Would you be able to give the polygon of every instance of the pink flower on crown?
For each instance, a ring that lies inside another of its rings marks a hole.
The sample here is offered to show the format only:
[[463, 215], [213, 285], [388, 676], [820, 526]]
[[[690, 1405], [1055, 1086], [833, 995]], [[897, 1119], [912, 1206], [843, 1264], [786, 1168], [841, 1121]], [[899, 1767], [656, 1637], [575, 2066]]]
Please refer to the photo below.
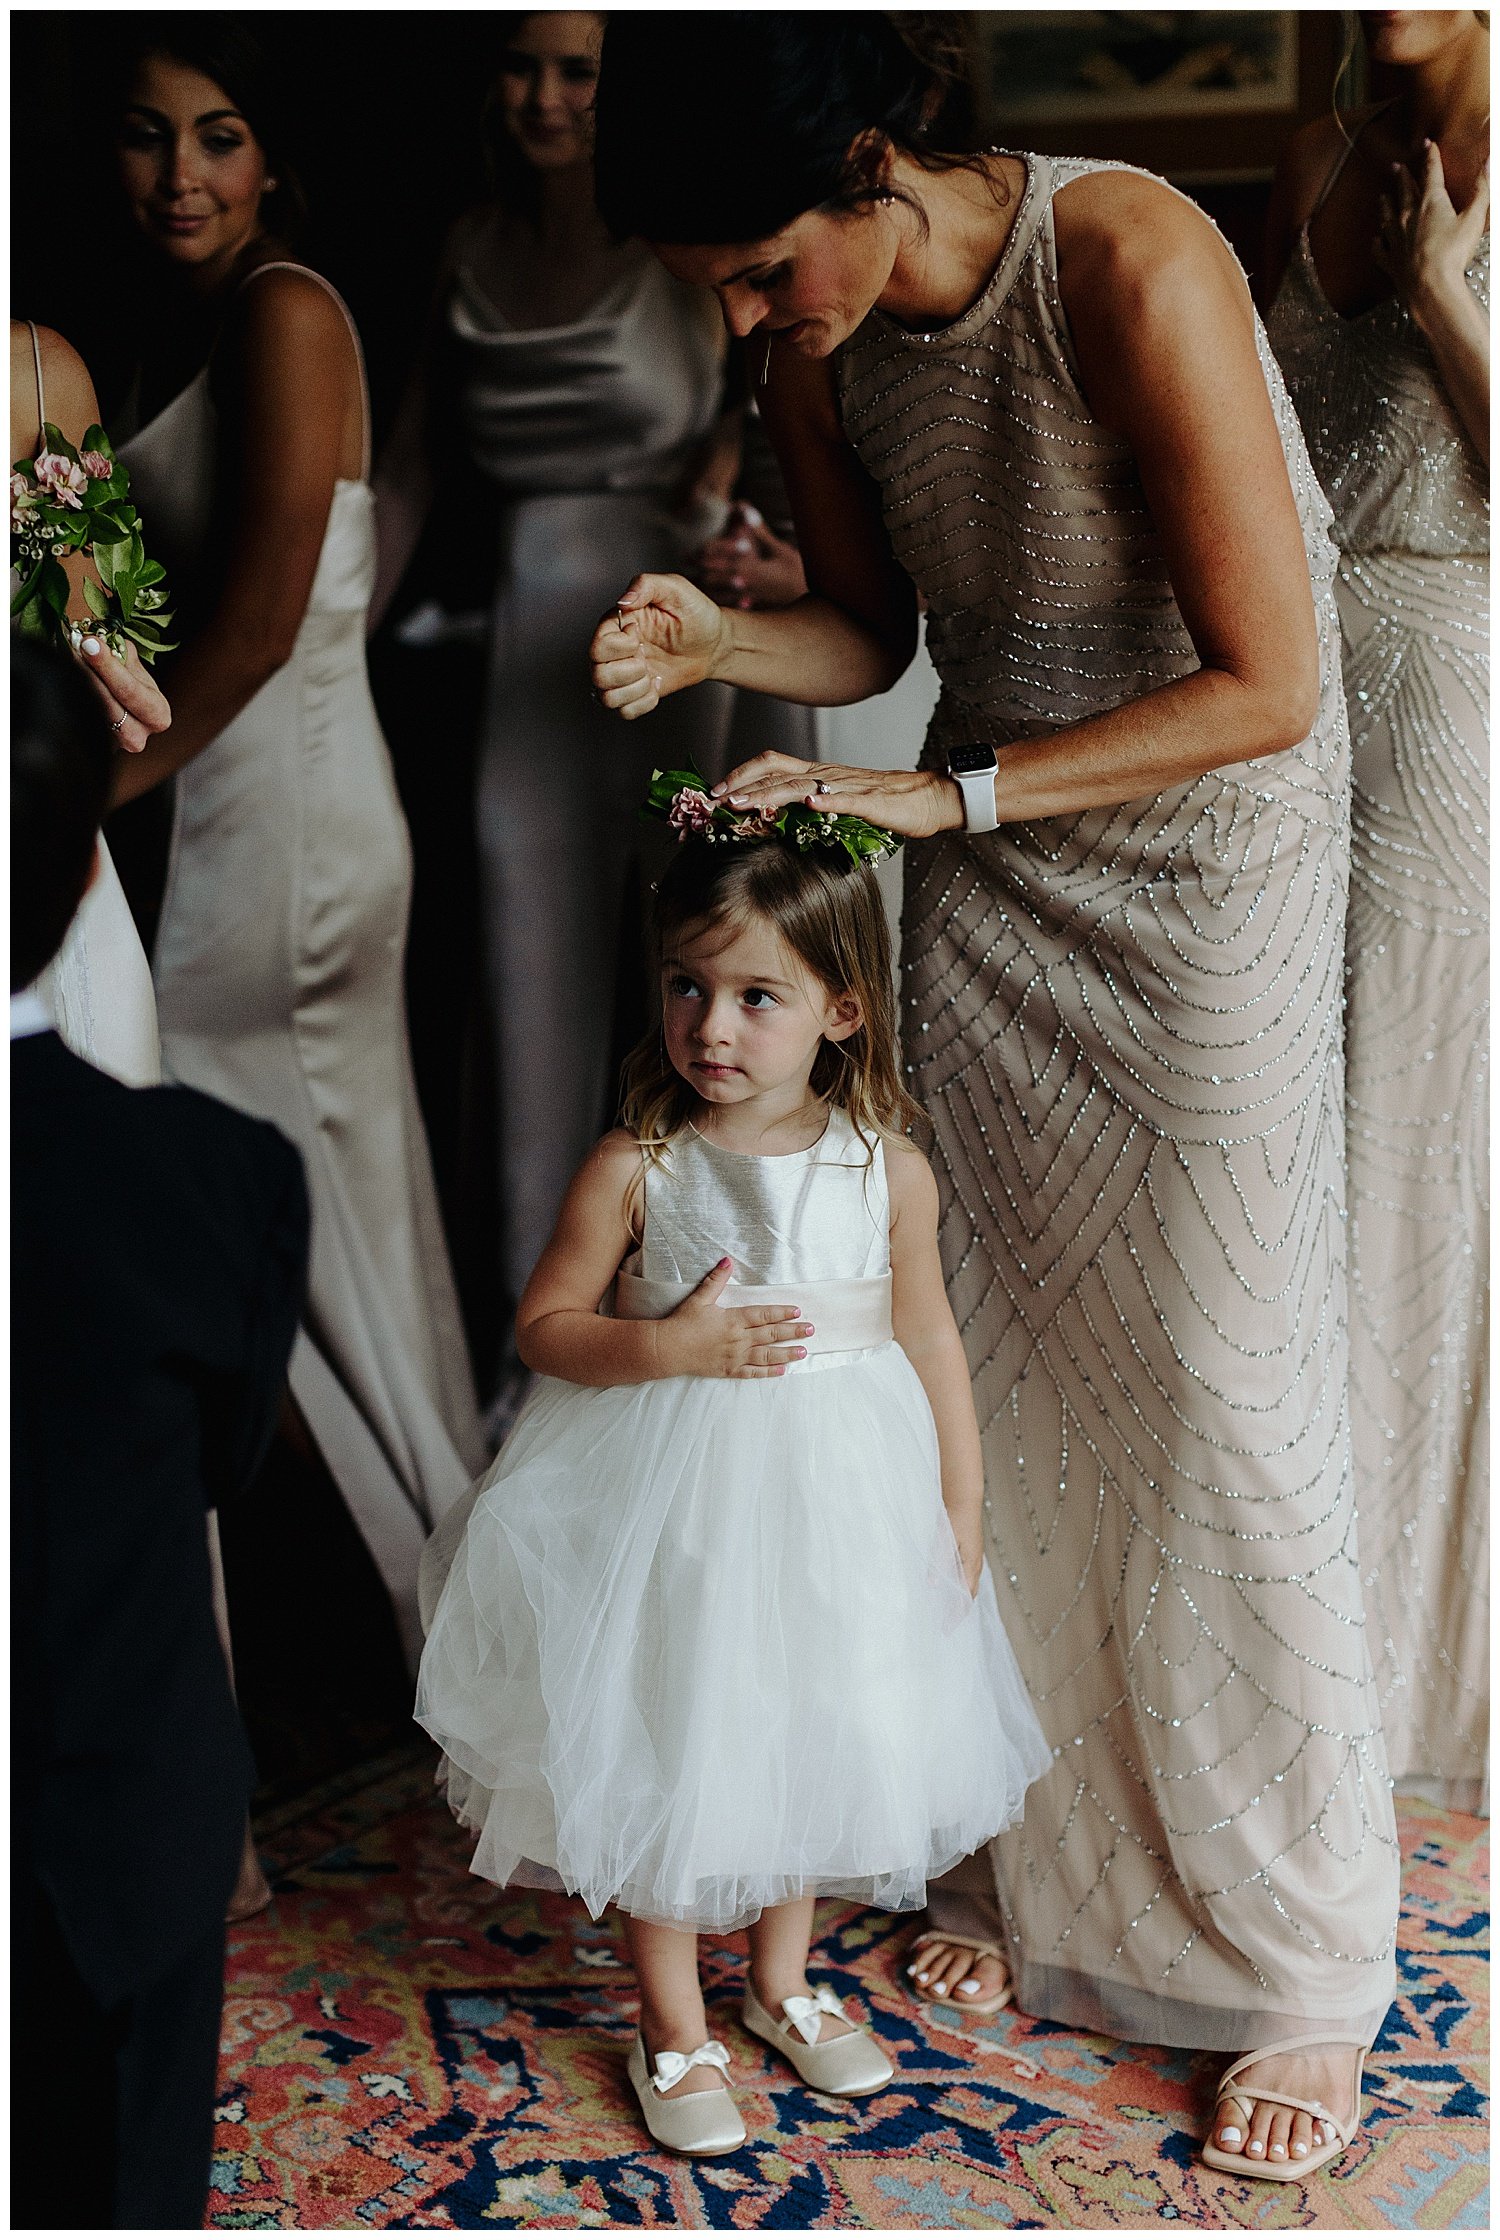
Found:
[[91, 479], [98, 480], [108, 480], [113, 472], [113, 462], [104, 454], [96, 450], [89, 450], [80, 454], [80, 464]]
[[87, 489], [88, 478], [80, 466], [60, 455], [43, 450], [33, 462], [37, 482], [40, 489], [51, 494], [56, 503], [81, 510], [83, 492]]
[[709, 831], [713, 823], [714, 805], [706, 793], [697, 788], [683, 788], [675, 796], [668, 815], [669, 826], [676, 832], [680, 841], [686, 840], [691, 834]]
[[776, 829], [776, 813], [760, 809], [738, 816], [729, 827], [734, 840], [745, 842], [761, 840]]

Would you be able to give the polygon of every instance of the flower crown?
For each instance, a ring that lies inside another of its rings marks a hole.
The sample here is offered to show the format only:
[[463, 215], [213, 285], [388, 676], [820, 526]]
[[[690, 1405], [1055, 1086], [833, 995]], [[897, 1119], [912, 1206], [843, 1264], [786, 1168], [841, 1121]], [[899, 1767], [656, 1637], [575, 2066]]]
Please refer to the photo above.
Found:
[[778, 838], [803, 851], [818, 846], [842, 851], [852, 866], [873, 865], [896, 852], [902, 843], [894, 834], [856, 815], [815, 810], [796, 802], [777, 812], [737, 809], [712, 799], [703, 776], [695, 769], [654, 771], [642, 815], [665, 821], [682, 842], [699, 838], [709, 844], [745, 844]]
[[76, 648], [83, 627], [68, 620], [70, 584], [61, 562], [79, 553], [93, 560], [100, 581], [85, 579], [83, 591], [101, 637], [121, 657], [132, 640], [148, 663], [172, 646], [164, 631], [170, 620], [163, 567], [146, 556], [137, 511], [129, 496], [129, 477], [101, 426], [90, 426], [77, 450], [52, 423], [44, 423], [39, 454], [14, 462], [11, 478], [12, 559], [20, 580], [11, 601], [11, 618], [23, 635], [38, 639], [56, 638]]

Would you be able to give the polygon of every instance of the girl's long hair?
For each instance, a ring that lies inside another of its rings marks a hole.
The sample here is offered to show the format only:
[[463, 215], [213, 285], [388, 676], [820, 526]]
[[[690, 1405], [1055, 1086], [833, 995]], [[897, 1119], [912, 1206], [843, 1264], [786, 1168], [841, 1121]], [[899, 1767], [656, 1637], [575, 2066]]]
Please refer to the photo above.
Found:
[[[822, 1042], [809, 1077], [813, 1094], [844, 1111], [872, 1149], [879, 1136], [928, 1135], [925, 1116], [903, 1085], [889, 939], [884, 906], [875, 875], [868, 867], [838, 868], [822, 849], [803, 852], [776, 839], [733, 845], [685, 842], [656, 891], [652, 915], [653, 944], [660, 970], [668, 971], [687, 936], [706, 930], [729, 934], [755, 919], [770, 922], [794, 957], [833, 996], [852, 996], [860, 1006], [861, 1024], [844, 1042]], [[627, 1058], [622, 1077], [621, 1123], [653, 1158], [687, 1125], [698, 1102], [692, 1087], [672, 1068], [661, 1029], [656, 1027]]]

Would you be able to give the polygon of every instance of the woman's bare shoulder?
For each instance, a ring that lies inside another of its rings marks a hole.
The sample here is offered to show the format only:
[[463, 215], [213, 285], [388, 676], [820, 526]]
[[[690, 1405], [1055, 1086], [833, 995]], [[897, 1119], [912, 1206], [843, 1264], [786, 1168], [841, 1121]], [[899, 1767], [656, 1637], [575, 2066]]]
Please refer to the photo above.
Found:
[[[79, 353], [57, 331], [38, 325], [36, 331], [47, 419], [75, 444], [99, 415], [92, 380]], [[24, 320], [11, 320], [11, 395], [12, 457], [19, 457], [40, 435], [36, 405], [36, 374], [30, 327]]]

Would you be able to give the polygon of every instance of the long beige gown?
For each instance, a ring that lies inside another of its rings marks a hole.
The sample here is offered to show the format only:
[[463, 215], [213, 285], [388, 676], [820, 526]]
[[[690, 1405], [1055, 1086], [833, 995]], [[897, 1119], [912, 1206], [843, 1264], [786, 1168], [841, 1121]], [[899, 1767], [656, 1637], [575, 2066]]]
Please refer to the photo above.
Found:
[[[986, 1460], [990, 1560], [1005, 1620], [1056, 1755], [1016, 1831], [992, 1847], [1005, 1938], [1025, 2012], [1147, 2041], [1237, 2050], [1326, 2023], [1373, 2035], [1393, 1994], [1399, 1863], [1379, 1712], [1365, 1640], [1347, 1428], [1340, 988], [1349, 851], [1348, 757], [1326, 506], [1268, 347], [1261, 357], [1302, 521], [1318, 616], [1323, 685], [1316, 727], [1297, 749], [1125, 805], [910, 849], [904, 947], [906, 1054], [937, 1137], [943, 1263], [973, 1373]], [[844, 425], [881, 490], [894, 549], [929, 601], [928, 644], [944, 687], [925, 754], [981, 738], [1004, 745], [1112, 708], [1197, 666], [1129, 450], [1093, 419], [1079, 387], [1057, 281], [1052, 196], [1094, 165], [1034, 156], [1006, 255], [978, 303], [942, 333], [913, 335], [874, 312], [840, 355]], [[957, 1930], [973, 1904], [939, 1892], [933, 1920]]]
[[[413, 1663], [420, 1650], [415, 1573], [427, 1535], [486, 1460], [408, 1054], [401, 974], [410, 888], [410, 846], [366, 676], [364, 634], [374, 563], [373, 497], [366, 478], [337, 482], [312, 593], [291, 659], [177, 779], [172, 849], [154, 962], [164, 1073], [278, 1125], [303, 1154], [313, 1211], [309, 1301], [289, 1371], [293, 1394], [383, 1577]], [[208, 369], [119, 450], [169, 580], [185, 585], [210, 566], [219, 437]]]
[[[1267, 323], [1316, 468], [1334, 507], [1338, 601], [1353, 752], [1353, 857], [1346, 961], [1351, 1419], [1368, 1621], [1393, 1775], [1474, 1810], [1484, 1797], [1488, 1734], [1488, 1004], [1489, 476], [1456, 417], [1419, 329], [1394, 298], [1354, 318], [1339, 317], [1322, 291], [1304, 228]], [[1489, 236], [1468, 270], [1469, 286], [1489, 304]]]

